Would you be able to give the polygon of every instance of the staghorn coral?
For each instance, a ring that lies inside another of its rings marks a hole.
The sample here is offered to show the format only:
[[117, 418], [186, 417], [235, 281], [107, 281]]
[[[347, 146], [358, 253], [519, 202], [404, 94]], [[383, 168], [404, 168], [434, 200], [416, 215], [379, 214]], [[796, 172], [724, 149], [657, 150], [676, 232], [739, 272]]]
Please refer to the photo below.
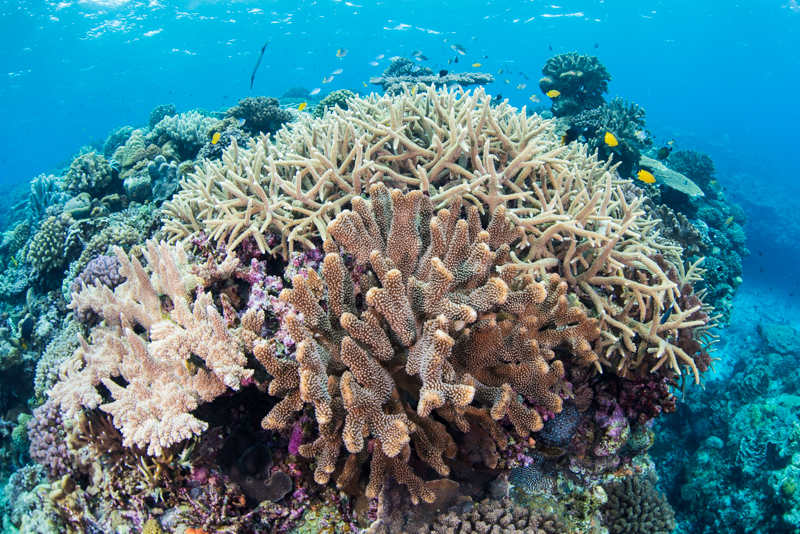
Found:
[[674, 512], [668, 503], [664, 495], [658, 492], [650, 481], [637, 477], [628, 477], [610, 487], [608, 503], [603, 507], [610, 533], [670, 534], [675, 529]]
[[[450, 457], [451, 439], [441, 439], [441, 424], [430, 417], [433, 412], [464, 433], [472, 423], [486, 428], [501, 443], [506, 441], [498, 422], [507, 416], [518, 434], [524, 436], [543, 427], [535, 405], [552, 412], [561, 412], [561, 398], [553, 392], [563, 375], [563, 361], [553, 361], [554, 351], [566, 346], [570, 362], [582, 367], [597, 361], [589, 343], [599, 336], [596, 322], [566, 302], [566, 286], [555, 274], [540, 284], [509, 261], [509, 247], [522, 233], [509, 219], [503, 206], [498, 206], [484, 230], [477, 207], [468, 207], [466, 219], [461, 217], [462, 204], [460, 196], [434, 216], [431, 201], [417, 190], [406, 194], [377, 183], [370, 188], [370, 203], [359, 197], [328, 226], [330, 236], [320, 278], [314, 270], [293, 279], [293, 288], [281, 292], [281, 299], [295, 307], [286, 319], [291, 337], [297, 345], [295, 360], [276, 357], [273, 344], [262, 344], [254, 349], [255, 355], [275, 378], [269, 392], [284, 398], [261, 423], [268, 429], [288, 428], [291, 415], [307, 403], [314, 405], [321, 436], [313, 445], [299, 447], [303, 456], [322, 453], [314, 479], [323, 484], [334, 470], [342, 441], [351, 455], [346, 463], [356, 462], [367, 435], [375, 436], [368, 495], [377, 496], [386, 472], [408, 485], [415, 503], [431, 496], [399, 457], [408, 458], [410, 441], [421, 458], [444, 476], [450, 471], [441, 456]], [[358, 269], [367, 269], [360, 279], [358, 295], [338, 247], [353, 257]], [[325, 288], [327, 314], [318, 302]], [[404, 400], [409, 395], [417, 399], [415, 409]]]
[[73, 194], [84, 192], [94, 193], [96, 197], [105, 190], [111, 182], [111, 167], [108, 162], [103, 156], [92, 151], [78, 157], [73, 161], [67, 174], [63, 177], [62, 184], [63, 189]]
[[252, 135], [272, 133], [277, 132], [284, 124], [292, 119], [292, 115], [287, 111], [281, 109], [278, 100], [273, 97], [268, 97], [261, 96], [257, 97], [248, 97], [239, 101], [237, 105], [231, 108], [226, 111], [226, 117], [231, 117], [237, 119], [246, 119], [242, 128]]
[[318, 103], [313, 112], [313, 117], [317, 118], [321, 118], [327, 110], [337, 106], [344, 110], [348, 109], [348, 99], [355, 97], [355, 93], [346, 89], [340, 89], [330, 93]]
[[[349, 203], [379, 180], [404, 191], [423, 190], [436, 208], [445, 206], [458, 194], [485, 214], [504, 204], [512, 221], [524, 231], [513, 245], [512, 262], [526, 264], [531, 271], [557, 274], [566, 284], [571, 298], [599, 320], [602, 336], [593, 346], [600, 362], [622, 375], [666, 369], [677, 375], [688, 369], [698, 382], [700, 372], [692, 356], [670, 342], [676, 331], [703, 337], [706, 322], [686, 320], [697, 310], [675, 307], [680, 289], [651, 258], [663, 250], [654, 237], [655, 221], [644, 219], [643, 198], [627, 198], [622, 188], [630, 182], [618, 179], [609, 163], [601, 163], [578, 142], [563, 147], [552, 123], [534, 115], [529, 117], [504, 103], [494, 107], [481, 88], [473, 93], [437, 91], [430, 87], [425, 93], [351, 99], [348, 110], [316, 120], [303, 116], [289, 129], [279, 131], [273, 144], [264, 136], [245, 149], [234, 145], [224, 153], [222, 163], [205, 162], [204, 168], [182, 183], [182, 190], [166, 207], [165, 229], [171, 240], [187, 242], [205, 235], [233, 250], [251, 235], [262, 252], [290, 257], [296, 245], [311, 250], [328, 237], [327, 224]], [[280, 235], [280, 244], [269, 246], [264, 236]], [[671, 310], [670, 321], [661, 321], [666, 310]], [[696, 268], [690, 283], [700, 280]]]
[[[92, 344], [80, 337], [81, 346], [64, 366], [62, 379], [48, 394], [68, 417], [74, 417], [82, 410], [98, 407], [112, 415], [114, 424], [124, 435], [124, 446], [146, 448], [149, 455], [160, 456], [165, 449], [204, 430], [207, 425], [189, 413], [202, 402], [209, 402], [229, 389], [238, 389], [253, 373], [245, 368], [246, 358], [242, 351], [239, 331], [230, 331], [212, 301], [210, 293], [200, 292], [191, 304], [189, 293], [196, 285], [208, 285], [201, 277], [189, 274], [186, 254], [180, 249], [148, 241], [145, 254], [150, 270], [149, 276], [136, 258], [130, 259], [118, 246], [113, 249], [120, 263], [119, 272], [126, 280], [112, 291], [106, 286], [83, 287], [80, 293], [74, 294], [70, 307], [80, 314], [90, 309], [103, 319], [103, 323], [92, 330]], [[168, 295], [173, 307], [168, 316], [163, 316], [159, 295]], [[219, 269], [229, 276], [239, 261], [230, 257]], [[114, 399], [107, 403], [97, 388], [102, 383]], [[132, 328], [143, 328], [149, 334], [146, 340], [136, 335]], [[126, 387], [112, 381], [114, 377], [123, 377]]]
[[[405, 86], [412, 87], [418, 84], [421, 89], [428, 85], [451, 88], [455, 87], [493, 83], [495, 78], [490, 74], [477, 72], [457, 73], [449, 73], [443, 76], [434, 73], [425, 67], [415, 71], [400, 68], [396, 74], [386, 74], [391, 70], [391, 66], [384, 72], [383, 76], [370, 78], [370, 84], [379, 85], [387, 95], [400, 95], [406, 90]], [[398, 72], [406, 72], [404, 75]]]
[[612, 79], [604, 65], [600, 63], [596, 56], [580, 55], [576, 52], [557, 54], [548, 59], [542, 70], [544, 76], [539, 82], [540, 89], [545, 94], [552, 90], [558, 90], [561, 94], [553, 100], [552, 112], [555, 116], [559, 117], [575, 115], [585, 110], [596, 108], [604, 103], [603, 94], [608, 92], [608, 82]]

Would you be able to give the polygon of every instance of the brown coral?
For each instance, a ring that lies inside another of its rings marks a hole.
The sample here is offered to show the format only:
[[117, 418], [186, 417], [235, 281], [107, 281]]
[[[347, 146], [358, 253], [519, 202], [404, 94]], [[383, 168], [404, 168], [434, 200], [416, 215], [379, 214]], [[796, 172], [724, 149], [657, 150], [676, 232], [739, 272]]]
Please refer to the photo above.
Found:
[[[465, 432], [474, 423], [485, 428], [503, 448], [508, 443], [499, 421], [508, 416], [518, 433], [525, 436], [542, 428], [542, 420], [530, 402], [552, 412], [561, 411], [561, 401], [554, 388], [562, 386], [563, 362], [555, 360], [557, 347], [580, 367], [596, 362], [590, 344], [599, 334], [597, 323], [567, 301], [565, 285], [553, 274], [544, 285], [509, 262], [509, 244], [521, 234], [499, 205], [484, 229], [475, 207], [468, 208], [466, 220], [461, 218], [462, 200], [456, 196], [447, 208], [428, 218], [419, 215], [433, 212], [429, 198], [418, 191], [406, 193], [377, 184], [370, 188], [371, 202], [358, 198], [327, 227], [333, 240], [325, 244], [328, 251], [322, 270], [323, 287], [313, 269], [307, 279], [298, 275], [280, 297], [295, 308], [284, 321], [297, 346], [294, 360], [277, 358], [269, 345], [256, 345], [256, 355], [274, 376], [269, 392], [285, 397], [264, 419], [265, 428], [288, 427], [290, 410], [301, 408], [297, 400], [314, 406], [321, 436], [310, 446], [300, 447], [301, 455], [323, 454], [314, 478], [326, 482], [334, 467], [342, 443], [352, 456], [363, 452], [366, 438], [374, 440], [369, 493], [377, 495], [386, 472], [408, 486], [415, 502], [431, 498], [421, 481], [400, 458], [409, 456], [412, 442], [419, 457], [443, 475], [450, 473], [445, 459], [455, 455], [455, 446], [434, 414]], [[357, 292], [352, 275], [341, 254], [350, 253], [356, 262], [352, 270], [366, 270]]]

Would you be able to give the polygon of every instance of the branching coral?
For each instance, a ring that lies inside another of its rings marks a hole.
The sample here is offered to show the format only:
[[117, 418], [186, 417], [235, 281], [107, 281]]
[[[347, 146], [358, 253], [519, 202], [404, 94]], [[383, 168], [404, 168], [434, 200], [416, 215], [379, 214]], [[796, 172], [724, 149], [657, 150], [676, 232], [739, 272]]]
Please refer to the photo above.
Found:
[[598, 107], [604, 103], [603, 94], [608, 92], [608, 83], [611, 77], [605, 66], [601, 64], [596, 56], [580, 55], [576, 52], [559, 54], [549, 58], [542, 70], [544, 76], [539, 82], [540, 89], [545, 94], [552, 90], [557, 90], [560, 94], [554, 100], [552, 110], [556, 117], [575, 115], [582, 111]]
[[[292, 289], [282, 291], [281, 298], [296, 310], [286, 318], [290, 333], [297, 346], [296, 361], [277, 358], [269, 345], [257, 347], [255, 353], [277, 381], [270, 384], [270, 393], [285, 397], [262, 422], [267, 429], [286, 428], [291, 414], [307, 403], [314, 405], [321, 436], [315, 444], [299, 448], [304, 456], [322, 452], [315, 479], [322, 484], [334, 470], [342, 441], [351, 455], [348, 464], [365, 448], [364, 437], [373, 436], [375, 444], [368, 494], [377, 495], [387, 471], [410, 488], [414, 500], [428, 500], [428, 493], [397, 455], [408, 455], [407, 446], [412, 441], [420, 457], [444, 476], [450, 471], [443, 459], [451, 448], [432, 412], [466, 433], [472, 423], [484, 427], [503, 444], [506, 438], [497, 422], [507, 417], [522, 437], [543, 427], [535, 405], [552, 412], [561, 411], [561, 398], [555, 393], [563, 374], [563, 361], [553, 361], [557, 347], [567, 347], [572, 364], [586, 366], [598, 360], [589, 345], [599, 334], [597, 322], [566, 302], [566, 285], [554, 274], [542, 285], [510, 262], [510, 246], [522, 233], [507, 216], [505, 206], [497, 206], [485, 230], [476, 206], [471, 206], [463, 219], [461, 197], [434, 215], [431, 200], [417, 190], [406, 194], [378, 183], [370, 188], [370, 203], [357, 196], [351, 201], [353, 211], [345, 210], [329, 225], [322, 279], [312, 270], [307, 278], [295, 276]], [[364, 271], [356, 288], [338, 248], [354, 257], [357, 270]], [[327, 295], [326, 310], [318, 303], [324, 291]]]
[[[188, 240], [207, 234], [213, 240], [224, 240], [231, 251], [251, 235], [263, 251], [288, 258], [296, 245], [313, 248], [330, 234], [327, 225], [353, 200], [364, 193], [371, 184], [381, 182], [404, 191], [420, 190], [428, 195], [434, 208], [446, 207], [459, 194], [484, 217], [501, 205], [521, 233], [508, 252], [514, 263], [522, 263], [532, 272], [557, 274], [566, 284], [565, 293], [599, 321], [602, 337], [593, 343], [596, 355], [620, 374], [643, 373], [665, 367], [678, 374], [685, 365], [699, 381], [699, 372], [693, 358], [672, 343], [673, 336], [682, 329], [689, 332], [705, 323], [685, 319], [696, 311], [675, 305], [681, 292], [651, 257], [663, 249], [654, 238], [655, 221], [643, 219], [642, 198], [626, 199], [613, 167], [589, 155], [584, 144], [561, 145], [550, 122], [528, 116], [504, 104], [495, 107], [480, 88], [474, 94], [429, 90], [423, 94], [351, 99], [349, 108], [315, 121], [305, 117], [277, 134], [274, 145], [264, 136], [245, 150], [235, 145], [224, 154], [222, 164], [206, 162], [204, 169], [191, 176], [167, 209], [166, 230], [173, 240]], [[281, 243], [270, 249], [264, 234], [280, 234]]]
[[[70, 418], [84, 408], [92, 409], [98, 406], [113, 416], [114, 425], [123, 433], [125, 445], [146, 448], [149, 455], [160, 455], [165, 448], [203, 431], [207, 425], [190, 414], [201, 402], [208, 402], [231, 388], [237, 390], [253, 371], [245, 369], [246, 358], [241, 349], [240, 331], [231, 331], [213, 303], [210, 294], [200, 291], [192, 305], [189, 292], [198, 285], [204, 286], [203, 278], [189, 274], [186, 254], [180, 249], [149, 241], [145, 255], [150, 269], [149, 276], [137, 259], [131, 259], [117, 246], [114, 251], [120, 263], [119, 272], [127, 280], [112, 291], [106, 286], [83, 287], [82, 292], [73, 294], [72, 308], [82, 313], [90, 309], [105, 321], [92, 331], [92, 344], [81, 338], [81, 347], [64, 367], [64, 375], [48, 394]], [[163, 314], [160, 295], [168, 296], [173, 306], [167, 319]], [[229, 275], [239, 262], [229, 258], [219, 269]], [[102, 383], [114, 399], [101, 405], [105, 400], [97, 388]], [[148, 335], [146, 340], [134, 333], [134, 328], [144, 329]], [[124, 379], [124, 386], [114, 379], [118, 377]]]

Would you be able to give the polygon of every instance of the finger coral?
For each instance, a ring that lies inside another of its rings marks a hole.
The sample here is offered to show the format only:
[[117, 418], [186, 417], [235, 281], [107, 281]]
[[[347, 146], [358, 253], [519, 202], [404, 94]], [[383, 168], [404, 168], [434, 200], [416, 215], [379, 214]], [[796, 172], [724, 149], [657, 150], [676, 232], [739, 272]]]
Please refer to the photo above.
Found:
[[[431, 497], [398, 455], [407, 455], [412, 441], [423, 459], [445, 476], [450, 470], [441, 460], [452, 446], [436, 437], [441, 424], [431, 417], [434, 412], [466, 433], [474, 421], [496, 435], [504, 434], [498, 423], [506, 416], [522, 437], [542, 429], [542, 420], [535, 408], [560, 413], [562, 402], [555, 389], [563, 375], [563, 362], [555, 359], [554, 350], [563, 347], [574, 365], [585, 366], [597, 362], [590, 343], [600, 335], [597, 322], [566, 301], [566, 284], [553, 274], [540, 284], [510, 261], [510, 246], [523, 232], [510, 221], [503, 206], [498, 206], [484, 229], [476, 206], [464, 207], [460, 196], [434, 215], [430, 198], [417, 191], [406, 193], [377, 183], [370, 188], [370, 202], [359, 196], [327, 226], [330, 236], [320, 278], [315, 271], [293, 278], [293, 288], [284, 290], [280, 298], [296, 310], [286, 318], [296, 349], [296, 363], [259, 350], [255, 353], [279, 382], [270, 384], [270, 392], [285, 397], [265, 418], [262, 426], [273, 429], [287, 426], [287, 408], [297, 412], [305, 402], [314, 405], [326, 460], [318, 463], [317, 481], [325, 481], [334, 468], [341, 443], [352, 456], [364, 450], [366, 437], [373, 437], [372, 472], [368, 494], [378, 495], [384, 473], [390, 473], [410, 488], [414, 501]], [[356, 292], [352, 271], [347, 268], [342, 254], [351, 254], [361, 275]], [[301, 454], [319, 453], [320, 445], [300, 450]]]

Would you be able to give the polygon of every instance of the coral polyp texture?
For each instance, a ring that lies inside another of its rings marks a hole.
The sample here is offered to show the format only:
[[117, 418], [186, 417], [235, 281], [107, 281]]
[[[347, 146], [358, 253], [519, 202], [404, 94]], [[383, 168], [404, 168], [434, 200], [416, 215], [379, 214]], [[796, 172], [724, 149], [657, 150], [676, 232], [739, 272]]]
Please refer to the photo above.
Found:
[[[670, 389], [699, 381], [711, 363], [713, 312], [694, 288], [705, 271], [684, 259], [692, 240], [667, 236], [650, 199], [583, 143], [562, 144], [557, 123], [520, 111], [483, 93], [402, 86], [399, 94], [348, 98], [315, 118], [306, 113], [256, 138], [234, 128], [238, 114], [218, 122], [199, 113], [162, 117], [149, 134], [136, 130], [113, 157], [121, 172], [180, 182], [178, 193], [134, 228], [115, 223], [84, 234], [69, 216], [47, 217], [25, 246], [30, 270], [54, 270], [80, 234], [86, 243], [62, 284], [68, 337], [54, 337], [37, 372], [37, 408], [30, 417], [31, 455], [46, 468], [60, 521], [74, 530], [109, 529], [121, 509], [138, 528], [156, 517], [165, 531], [285, 532], [317, 514], [340, 524], [377, 534], [429, 529], [439, 532], [490, 531], [494, 521], [503, 532], [586, 532], [619, 516], [627, 521], [636, 505], [619, 498], [603, 509], [612, 480], [652, 470], [644, 452], [652, 443], [651, 419], [676, 408]], [[196, 153], [215, 127], [225, 132], [225, 144], [179, 165], [175, 150]], [[279, 110], [269, 100], [240, 102], [246, 126], [260, 131], [254, 116]], [[30, 335], [37, 307], [31, 298], [17, 345]], [[511, 497], [549, 503], [537, 513], [509, 505]], [[93, 497], [111, 494], [108, 506]]]
[[608, 83], [611, 79], [611, 75], [603, 64], [599, 62], [597, 56], [580, 55], [576, 52], [557, 54], [548, 59], [542, 70], [544, 77], [539, 80], [540, 89], [546, 94], [554, 90], [561, 94], [553, 97], [552, 113], [557, 117], [572, 115], [601, 106], [604, 102], [603, 94], [608, 92]]

